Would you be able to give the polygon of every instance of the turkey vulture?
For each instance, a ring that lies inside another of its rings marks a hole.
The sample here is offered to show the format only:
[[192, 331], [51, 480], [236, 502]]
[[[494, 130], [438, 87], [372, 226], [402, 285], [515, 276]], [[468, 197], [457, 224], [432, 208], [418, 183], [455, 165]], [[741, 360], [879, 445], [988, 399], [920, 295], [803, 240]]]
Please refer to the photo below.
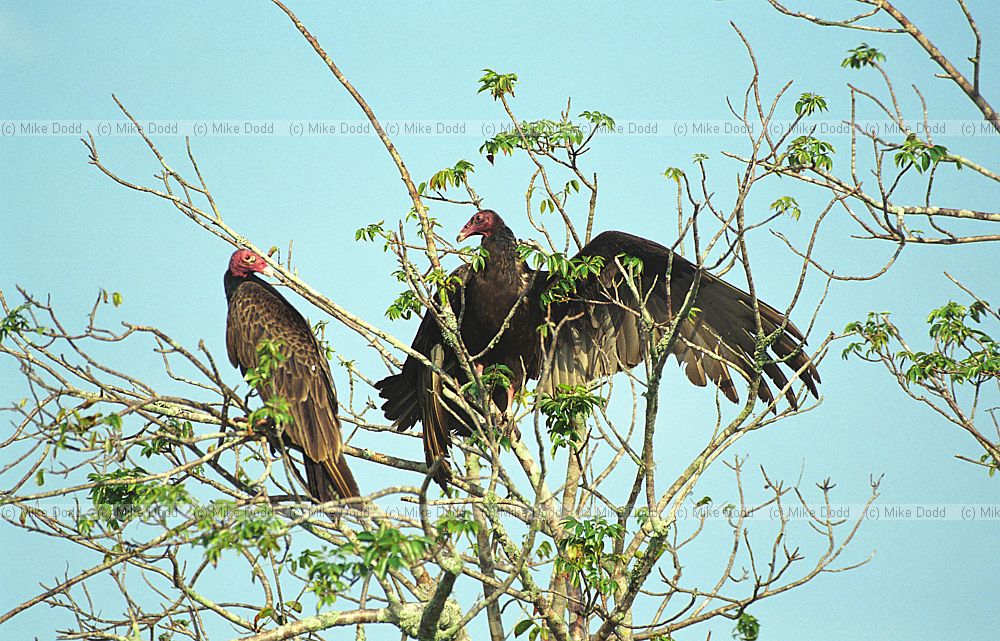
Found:
[[272, 271], [263, 258], [248, 249], [240, 249], [232, 255], [224, 279], [228, 308], [226, 340], [229, 361], [243, 372], [257, 365], [259, 344], [266, 339], [278, 343], [285, 359], [272, 372], [270, 384], [256, 387], [263, 401], [277, 395], [287, 401], [293, 422], [285, 428], [284, 437], [303, 452], [308, 489], [313, 498], [320, 502], [359, 496], [359, 490], [342, 452], [341, 428], [337, 413], [338, 403], [329, 364], [307, 321], [273, 286], [257, 277], [257, 272], [271, 277]]
[[[636, 366], [643, 360], [646, 344], [641, 335], [641, 307], [619, 268], [632, 258], [642, 262], [635, 282], [653, 323], [653, 341], [663, 336], [699, 275], [697, 266], [658, 243], [623, 232], [610, 231], [599, 234], [579, 252], [573, 261], [587, 260], [600, 266], [568, 288], [560, 275], [531, 269], [518, 255], [516, 237], [495, 211], [485, 210], [476, 213], [458, 234], [458, 243], [473, 235], [482, 235], [482, 248], [488, 252], [484, 266], [477, 271], [464, 264], [453, 273], [461, 284], [448, 297], [460, 324], [460, 334], [470, 354], [477, 355], [476, 369], [504, 364], [513, 374], [507, 394], [493, 394], [493, 400], [502, 411], [508, 409], [514, 392], [529, 378], [541, 378], [537, 392], [556, 393], [561, 385], [583, 384]], [[739, 401], [730, 368], [751, 382], [757, 331], [752, 296], [701, 269], [691, 317], [679, 323], [672, 351], [693, 384], [704, 387], [710, 379], [731, 402]], [[441, 377], [414, 357], [408, 357], [400, 373], [377, 382], [385, 414], [402, 431], [422, 421], [427, 464], [446, 457], [451, 433], [470, 434], [469, 421], [443, 396]], [[774, 362], [763, 365], [763, 373], [781, 389], [789, 381], [778, 362], [797, 372], [813, 396], [820, 376], [803, 350], [804, 336], [774, 308], [758, 300], [763, 332], [770, 335], [784, 324], [784, 331], [770, 346]], [[444, 344], [437, 321], [427, 312], [411, 346], [453, 377], [460, 372], [455, 353]], [[767, 404], [774, 400], [768, 382], [761, 378], [756, 395]], [[793, 408], [798, 406], [793, 391], [785, 395]], [[551, 330], [540, 336], [538, 328], [547, 322]], [[563, 286], [562, 295], [553, 295], [553, 289]]]

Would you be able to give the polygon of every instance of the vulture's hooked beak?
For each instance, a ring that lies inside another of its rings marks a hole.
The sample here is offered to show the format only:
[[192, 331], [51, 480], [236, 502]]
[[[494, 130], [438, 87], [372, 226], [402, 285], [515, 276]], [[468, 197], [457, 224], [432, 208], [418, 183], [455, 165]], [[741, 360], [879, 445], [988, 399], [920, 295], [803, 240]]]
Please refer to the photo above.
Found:
[[273, 268], [269, 264], [265, 264], [263, 268], [260, 272], [264, 276], [273, 278], [275, 276]]
[[460, 243], [467, 239], [474, 232], [470, 228], [470, 224], [466, 224], [462, 229], [456, 238], [456, 242]]

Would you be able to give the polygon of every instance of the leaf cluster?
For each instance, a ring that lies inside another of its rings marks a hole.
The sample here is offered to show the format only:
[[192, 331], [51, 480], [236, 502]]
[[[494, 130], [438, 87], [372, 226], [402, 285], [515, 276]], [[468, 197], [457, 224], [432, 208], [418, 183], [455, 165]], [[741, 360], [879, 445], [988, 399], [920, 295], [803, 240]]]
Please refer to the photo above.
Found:
[[26, 312], [31, 304], [25, 303], [12, 309], [0, 322], [0, 343], [11, 335], [23, 336], [24, 333], [31, 331], [40, 334], [44, 332], [44, 328], [40, 327], [33, 327]]
[[593, 111], [585, 111], [577, 116], [587, 121], [586, 126], [568, 119], [557, 120], [543, 119], [519, 122], [516, 127], [498, 132], [493, 138], [487, 139], [478, 150], [491, 161], [498, 154], [511, 156], [516, 149], [525, 149], [545, 156], [558, 148], [577, 149], [595, 133], [599, 131], [614, 131], [616, 126], [613, 118], [601, 112]]
[[985, 302], [977, 301], [967, 306], [950, 301], [943, 306], [932, 310], [927, 318], [928, 332], [934, 343], [933, 349], [926, 351], [905, 349], [891, 350], [892, 340], [903, 343], [900, 332], [887, 313], [870, 313], [866, 321], [849, 323], [845, 330], [863, 339], [848, 345], [842, 354], [845, 358], [852, 354], [871, 360], [882, 358], [892, 359], [904, 373], [905, 379], [910, 384], [923, 385], [933, 379], [944, 380], [954, 384], [972, 383], [977, 385], [1000, 376], [1000, 344], [979, 327], [987, 309]]
[[474, 172], [474, 164], [463, 159], [458, 161], [453, 167], [446, 168], [439, 171], [432, 175], [427, 184], [431, 189], [439, 191], [445, 191], [451, 187], [458, 187], [467, 184], [468, 175]]
[[828, 106], [824, 96], [808, 92], [801, 94], [799, 100], [795, 103], [794, 108], [796, 115], [803, 116], [808, 116], [818, 111], [828, 111]]
[[795, 198], [790, 196], [783, 196], [774, 201], [770, 206], [770, 209], [781, 215], [789, 214], [795, 221], [799, 219], [801, 215], [801, 210]]
[[830, 171], [833, 167], [832, 154], [836, 152], [834, 146], [827, 142], [808, 135], [803, 135], [792, 140], [785, 155], [788, 165], [795, 167], [813, 167]]
[[513, 73], [502, 74], [487, 67], [479, 80], [480, 86], [477, 93], [488, 92], [495, 99], [499, 99], [501, 96], [508, 95], [514, 96], [514, 89], [518, 80], [517, 74]]
[[553, 456], [560, 447], [572, 447], [576, 450], [583, 440], [583, 431], [581, 427], [586, 419], [593, 414], [596, 408], [603, 407], [606, 402], [604, 398], [591, 393], [585, 385], [559, 385], [557, 395], [544, 394], [538, 405], [539, 409], [545, 416], [545, 424], [551, 438]]
[[882, 52], [862, 42], [859, 46], [848, 51], [848, 56], [842, 61], [841, 66], [845, 68], [860, 69], [867, 66], [875, 66], [886, 61], [886, 57]]
[[619, 559], [605, 548], [606, 543], [612, 544], [624, 535], [625, 529], [623, 525], [616, 523], [609, 524], [604, 517], [579, 519], [569, 517], [561, 521], [567, 535], [558, 542], [559, 554], [554, 563], [554, 571], [566, 573], [573, 585], [579, 586], [582, 582], [602, 595], [612, 595], [619, 589], [619, 585], [611, 576], [612, 567]]
[[521, 259], [534, 265], [535, 269], [546, 268], [553, 279], [550, 285], [540, 296], [540, 303], [543, 307], [555, 302], [568, 300], [570, 296], [576, 292], [576, 286], [577, 282], [590, 276], [600, 274], [604, 266], [604, 258], [600, 256], [581, 256], [570, 258], [559, 252], [547, 253], [535, 247], [524, 245], [520, 245], [517, 250]]
[[[947, 148], [941, 145], [932, 145], [920, 140], [915, 134], [910, 133], [894, 157], [894, 162], [897, 167], [904, 167], [912, 165], [919, 173], [923, 173], [947, 156], [949, 152]], [[956, 162], [956, 166], [960, 168], [961, 164]]]

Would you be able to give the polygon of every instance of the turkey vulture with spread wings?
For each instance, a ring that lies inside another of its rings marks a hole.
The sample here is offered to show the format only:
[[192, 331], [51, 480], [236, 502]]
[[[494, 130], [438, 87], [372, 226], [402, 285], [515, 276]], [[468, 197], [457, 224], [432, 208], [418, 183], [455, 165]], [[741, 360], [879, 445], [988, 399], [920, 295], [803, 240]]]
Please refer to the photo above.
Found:
[[[563, 280], [559, 275], [531, 269], [518, 255], [516, 237], [495, 211], [476, 212], [459, 234], [458, 243], [473, 235], [482, 235], [482, 247], [489, 253], [478, 272], [464, 264], [453, 273], [461, 284], [448, 295], [451, 307], [461, 321], [460, 334], [478, 369], [503, 364], [513, 372], [510, 388], [492, 398], [501, 410], [509, 409], [514, 393], [530, 378], [540, 378], [538, 392], [556, 393], [561, 385], [583, 384], [631, 368], [643, 361], [646, 345], [641, 332], [643, 306], [653, 324], [652, 339], [656, 342], [666, 333], [697, 279], [698, 286], [691, 317], [679, 323], [672, 351], [693, 384], [704, 387], [710, 379], [731, 402], [739, 401], [731, 370], [748, 381], [753, 381], [757, 328], [751, 295], [717, 278], [657, 242], [614, 230], [599, 234], [578, 253], [574, 260], [585, 258], [603, 267], [575, 281], [568, 296], [543, 296]], [[427, 464], [446, 458], [451, 433], [470, 434], [469, 422], [455, 403], [448, 403], [440, 376], [414, 357], [408, 357], [400, 373], [376, 383], [384, 402], [382, 411], [402, 430], [422, 421]], [[780, 390], [789, 382], [779, 363], [795, 371], [813, 395], [817, 395], [818, 373], [803, 350], [803, 334], [776, 309], [758, 300], [762, 330], [766, 336], [784, 328], [770, 347], [772, 361], [763, 365], [763, 372]], [[445, 345], [433, 314], [426, 313], [419, 327], [412, 347], [452, 377], [460, 372], [456, 354]], [[621, 270], [625, 256], [641, 260], [633, 291]], [[767, 380], [762, 376], [756, 393], [764, 403], [775, 400]], [[791, 388], [785, 395], [792, 407], [798, 406]], [[547, 322], [552, 330], [541, 336], [536, 329]]]
[[264, 339], [279, 343], [281, 353], [285, 358], [272, 372], [270, 383], [256, 388], [263, 401], [279, 396], [287, 401], [293, 422], [285, 428], [284, 438], [303, 452], [308, 489], [313, 498], [320, 502], [359, 496], [359, 490], [342, 452], [341, 428], [337, 413], [338, 403], [329, 364], [307, 321], [273, 286], [257, 277], [257, 272], [269, 277], [273, 273], [263, 258], [246, 248], [233, 253], [224, 278], [228, 307], [226, 341], [229, 360], [244, 373], [258, 364], [258, 347]]

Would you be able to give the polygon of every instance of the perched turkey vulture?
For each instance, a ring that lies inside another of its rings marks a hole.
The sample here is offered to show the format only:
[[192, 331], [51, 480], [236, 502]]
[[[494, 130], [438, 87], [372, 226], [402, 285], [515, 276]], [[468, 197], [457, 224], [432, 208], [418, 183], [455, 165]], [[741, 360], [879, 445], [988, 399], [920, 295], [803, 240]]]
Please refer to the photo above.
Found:
[[263, 258], [248, 249], [240, 249], [232, 255], [224, 279], [228, 308], [226, 340], [229, 360], [243, 372], [257, 365], [259, 344], [264, 340], [279, 342], [285, 360], [272, 371], [271, 385], [256, 388], [263, 401], [273, 396], [284, 398], [288, 403], [293, 422], [285, 428], [284, 438], [303, 452], [309, 493], [319, 502], [359, 496], [359, 490], [342, 452], [341, 428], [337, 413], [338, 403], [329, 364], [307, 321], [273, 286], [257, 277], [257, 272], [271, 277], [272, 271]]
[[[458, 234], [458, 242], [479, 234], [488, 256], [478, 272], [465, 264], [454, 272], [461, 284], [448, 298], [461, 323], [460, 332], [470, 355], [482, 354], [476, 362], [477, 369], [502, 364], [512, 371], [511, 388], [492, 397], [499, 408], [506, 411], [514, 393], [529, 378], [541, 378], [537, 392], [556, 393], [561, 385], [583, 384], [633, 367], [643, 361], [646, 344], [641, 337], [641, 306], [618, 266], [626, 256], [642, 261], [637, 286], [653, 322], [653, 340], [661, 338], [682, 306], [699, 272], [697, 266], [658, 243], [623, 232], [607, 231], [594, 238], [573, 258], [596, 257], [602, 268], [575, 282], [575, 289], [553, 297], [550, 291], [564, 280], [560, 276], [531, 269], [518, 255], [516, 237], [495, 211], [485, 210], [476, 213]], [[680, 321], [672, 351], [693, 384], [704, 387], [710, 379], [731, 402], [739, 399], [730, 369], [751, 382], [757, 333], [751, 295], [702, 270], [690, 320]], [[385, 415], [402, 430], [422, 421], [427, 464], [446, 458], [451, 433], [470, 434], [469, 424], [455, 404], [446, 400], [440, 376], [413, 357], [408, 357], [400, 373], [377, 382]], [[812, 394], [817, 395], [818, 373], [803, 350], [804, 336], [774, 308], [758, 300], [763, 332], [769, 335], [784, 324], [784, 333], [769, 347], [776, 362], [763, 365], [764, 374], [781, 389], [789, 381], [778, 362], [797, 372]], [[450, 375], [460, 373], [456, 355], [444, 344], [438, 324], [428, 312], [419, 327], [412, 346]], [[771, 388], [762, 376], [756, 394], [766, 403], [774, 401]], [[552, 329], [541, 337], [537, 328], [547, 322]], [[798, 406], [792, 390], [785, 395], [792, 407]], [[509, 321], [498, 339], [494, 341], [505, 321]]]

